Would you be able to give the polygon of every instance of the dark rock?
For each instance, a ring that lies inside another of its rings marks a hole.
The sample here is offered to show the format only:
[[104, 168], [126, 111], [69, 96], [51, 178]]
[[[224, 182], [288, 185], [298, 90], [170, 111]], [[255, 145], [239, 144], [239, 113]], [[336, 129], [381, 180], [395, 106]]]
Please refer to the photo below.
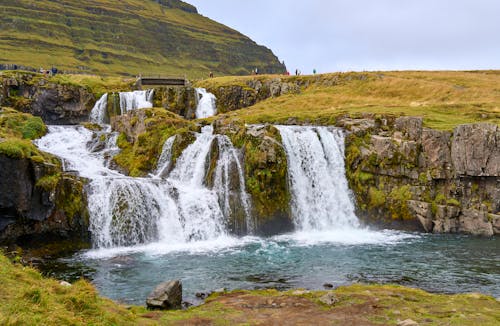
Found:
[[323, 284], [323, 287], [329, 289], [333, 288], [334, 286], [332, 285], [334, 284], [327, 283]]
[[182, 308], [182, 283], [179, 279], [174, 281], [170, 281], [159, 284], [154, 290], [147, 298], [146, 302], [148, 309], [156, 309], [165, 310], [178, 309]]

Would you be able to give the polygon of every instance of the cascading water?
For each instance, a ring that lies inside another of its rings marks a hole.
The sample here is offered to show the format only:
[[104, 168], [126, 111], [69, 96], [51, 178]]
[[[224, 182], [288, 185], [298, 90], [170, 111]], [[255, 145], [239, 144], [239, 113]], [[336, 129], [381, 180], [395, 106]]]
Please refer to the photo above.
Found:
[[[230, 191], [229, 186], [210, 189], [205, 186], [205, 178], [210, 147], [215, 139], [230, 142], [223, 136], [214, 136], [211, 127], [205, 127], [202, 133], [198, 134], [196, 141], [187, 148], [178, 160], [175, 168], [167, 179], [170, 164], [171, 149], [176, 137], [169, 138], [165, 143], [155, 176], [148, 178], [134, 178], [123, 175], [108, 167], [109, 158], [117, 152], [116, 141], [116, 133], [100, 132], [96, 134], [80, 126], [50, 126], [49, 134], [37, 142], [38, 147], [62, 158], [66, 163], [66, 169], [78, 171], [82, 177], [89, 179], [88, 194], [90, 221], [90, 229], [95, 247], [100, 248], [108, 248], [140, 245], [154, 242], [175, 245], [192, 241], [211, 240], [226, 236], [230, 209], [222, 206], [226, 202], [219, 199], [231, 196], [223, 191]], [[240, 162], [225, 163], [228, 158], [227, 152], [233, 152], [231, 159], [237, 160], [236, 150], [230, 144], [224, 143], [225, 150], [217, 162], [216, 171], [225, 171], [226, 167], [218, 167], [221, 163], [237, 166], [240, 185], [244, 186]], [[248, 200], [243, 187], [239, 191], [243, 205], [248, 213]]]
[[107, 108], [108, 94], [106, 93], [97, 101], [92, 110], [90, 114], [90, 122], [96, 123], [99, 124], [105, 124], [106, 122]]
[[336, 128], [325, 127], [275, 126], [279, 129], [287, 156], [289, 180], [292, 197], [292, 213], [298, 230], [305, 231], [319, 231], [337, 229], [355, 228], [359, 226], [358, 220], [354, 213], [354, 205], [350, 197], [350, 192], [345, 175], [344, 156], [344, 136], [341, 130]]
[[154, 176], [158, 178], [165, 177], [168, 172], [169, 172], [171, 165], [172, 150], [173, 144], [176, 138], [175, 134], [174, 136], [171, 137], [167, 139], [163, 146], [162, 151], [157, 163], [157, 167], [155, 171]]
[[208, 92], [203, 88], [196, 88], [196, 92], [198, 101], [196, 112], [196, 118], [200, 119], [210, 117], [215, 115], [217, 110], [216, 109], [216, 98], [213, 94]]
[[121, 114], [124, 114], [131, 110], [141, 109], [148, 108], [152, 108], [153, 104], [154, 88], [149, 90], [142, 91], [124, 92], [119, 92]]

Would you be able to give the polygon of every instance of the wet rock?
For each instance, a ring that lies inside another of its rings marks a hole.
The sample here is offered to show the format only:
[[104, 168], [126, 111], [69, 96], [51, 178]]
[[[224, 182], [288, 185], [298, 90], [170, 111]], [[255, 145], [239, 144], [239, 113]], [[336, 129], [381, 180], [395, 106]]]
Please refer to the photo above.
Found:
[[493, 226], [488, 220], [488, 212], [471, 209], [464, 209], [462, 213], [459, 218], [460, 228], [460, 232], [462, 232], [475, 235], [490, 236], [494, 235]]
[[329, 289], [333, 288], [333, 284], [327, 283], [326, 283], [322, 285], [324, 286], [322, 287]]
[[489, 216], [488, 216], [491, 221], [493, 229], [494, 234], [500, 234], [500, 215], [494, 214], [489, 214]]
[[148, 309], [157, 309], [164, 310], [179, 309], [181, 308], [182, 300], [182, 284], [180, 280], [176, 280], [174, 281], [170, 281], [159, 284], [154, 290], [147, 298], [146, 302]]
[[328, 293], [319, 298], [319, 301], [327, 305], [331, 306], [339, 302], [339, 300], [335, 294], [331, 292]]
[[407, 202], [409, 208], [412, 215], [417, 217], [426, 232], [431, 232], [433, 229], [432, 213], [430, 204], [426, 202], [416, 201], [411, 200]]

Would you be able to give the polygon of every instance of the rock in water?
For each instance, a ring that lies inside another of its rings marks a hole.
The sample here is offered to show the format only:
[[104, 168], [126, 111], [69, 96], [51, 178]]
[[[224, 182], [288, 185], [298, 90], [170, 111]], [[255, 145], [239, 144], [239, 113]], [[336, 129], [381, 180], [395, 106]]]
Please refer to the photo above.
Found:
[[147, 297], [146, 304], [149, 309], [157, 309], [164, 310], [179, 309], [181, 308], [182, 300], [182, 283], [179, 279], [174, 281], [170, 281], [159, 284], [151, 294]]

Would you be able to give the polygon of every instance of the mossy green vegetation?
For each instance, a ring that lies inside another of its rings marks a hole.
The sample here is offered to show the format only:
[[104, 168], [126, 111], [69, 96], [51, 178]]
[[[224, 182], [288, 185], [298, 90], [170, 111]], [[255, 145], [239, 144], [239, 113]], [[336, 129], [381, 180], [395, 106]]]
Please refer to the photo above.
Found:
[[39, 138], [46, 134], [47, 128], [43, 122], [39, 117], [35, 117], [29, 114], [19, 112], [9, 108], [0, 108], [0, 153], [15, 159], [30, 159], [37, 163], [41, 163], [45, 162], [58, 165], [59, 161], [51, 155], [38, 150], [31, 140]]
[[173, 156], [174, 160], [178, 158], [182, 152], [194, 139], [190, 132], [198, 130], [198, 127], [193, 123], [163, 109], [157, 108], [133, 111], [126, 116], [116, 118], [120, 119], [116, 124], [119, 130], [121, 129], [120, 125], [126, 129], [137, 128], [141, 125], [143, 131], [134, 137], [123, 132], [118, 137], [117, 144], [122, 151], [114, 157], [114, 161], [130, 175], [136, 177], [145, 175], [155, 168], [160, 152], [165, 141], [170, 137], [174, 135], [180, 135], [176, 139], [173, 150]]
[[0, 324], [5, 325], [131, 325], [141, 324], [154, 324], [138, 315], [145, 312], [145, 308], [135, 307], [130, 310], [98, 295], [97, 291], [87, 281], [78, 281], [70, 287], [61, 286], [57, 281], [43, 278], [38, 271], [31, 268], [13, 264], [4, 256], [0, 254], [0, 281], [2, 285], [0, 292]]
[[282, 82], [297, 83], [301, 90], [299, 94], [288, 94], [262, 101], [251, 107], [228, 113], [228, 118], [236, 118], [247, 123], [285, 123], [292, 118], [299, 123], [334, 124], [337, 117], [347, 115], [352, 116], [363, 113], [400, 116], [420, 116], [424, 118], [424, 126], [442, 130], [451, 130], [459, 124], [478, 122], [488, 122], [500, 124], [500, 95], [496, 87], [500, 82], [500, 74], [496, 71], [475, 71], [467, 72], [445, 71], [402, 71], [400, 72], [382, 72], [340, 73], [311, 76], [289, 76], [223, 77], [199, 82], [196, 84], [211, 89], [233, 85], [245, 85], [250, 80], [258, 78], [280, 78]]

